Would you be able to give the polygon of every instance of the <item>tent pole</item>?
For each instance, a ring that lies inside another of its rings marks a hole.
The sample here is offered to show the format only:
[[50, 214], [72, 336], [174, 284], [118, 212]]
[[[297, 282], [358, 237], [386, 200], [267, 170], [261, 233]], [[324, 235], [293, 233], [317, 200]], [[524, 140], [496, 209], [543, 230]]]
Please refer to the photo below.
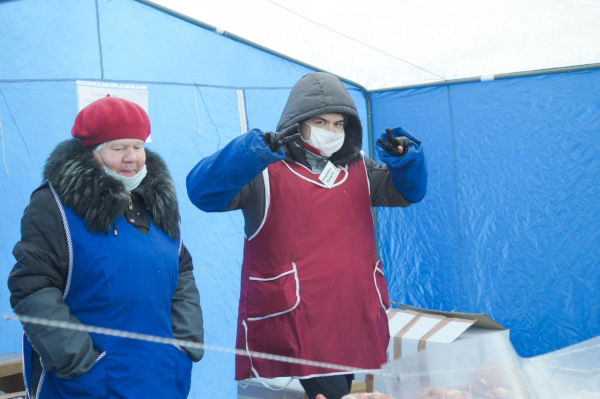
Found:
[[[366, 98], [367, 112], [368, 138], [369, 156], [374, 159], [373, 130], [372, 113], [372, 106], [370, 93], [364, 89], [365, 100]], [[373, 214], [374, 230], [374, 237], [376, 249], [377, 256], [379, 260], [379, 250], [378, 229], [377, 208], [373, 207], [372, 210]]]
[[448, 80], [443, 80], [434, 82], [385, 88], [380, 89], [370, 90], [371, 94], [372, 93], [407, 90], [408, 89], [442, 86], [466, 83], [483, 82], [504, 79], [537, 76], [551, 74], [575, 72], [600, 69], [600, 63], [596, 63], [592, 64], [588, 64], [566, 67], [553, 68], [529, 71], [509, 73], [493, 75], [487, 75], [476, 77]]

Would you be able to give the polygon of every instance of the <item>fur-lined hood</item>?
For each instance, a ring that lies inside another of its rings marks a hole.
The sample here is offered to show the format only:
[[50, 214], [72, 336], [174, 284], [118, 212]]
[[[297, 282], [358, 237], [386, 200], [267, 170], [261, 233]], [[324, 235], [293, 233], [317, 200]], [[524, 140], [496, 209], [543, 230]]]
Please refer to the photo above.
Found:
[[[117, 217], [125, 214], [129, 201], [129, 195], [123, 183], [112, 177], [105, 174], [103, 167], [94, 156], [93, 151], [83, 146], [78, 139], [70, 139], [59, 144], [48, 158], [43, 172], [44, 179], [50, 181], [63, 204], [71, 208], [75, 214], [83, 218], [86, 225], [90, 231], [106, 233]], [[137, 189], [142, 195], [154, 224], [174, 239], [177, 238], [179, 218], [178, 207], [174, 183], [162, 158], [158, 155], [146, 149], [146, 159], [147, 175]]]

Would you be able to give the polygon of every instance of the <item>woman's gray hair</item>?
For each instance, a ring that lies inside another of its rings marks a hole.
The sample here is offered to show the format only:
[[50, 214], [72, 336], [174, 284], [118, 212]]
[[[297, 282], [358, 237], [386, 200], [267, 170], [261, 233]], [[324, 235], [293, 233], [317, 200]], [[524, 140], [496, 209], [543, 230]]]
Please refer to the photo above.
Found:
[[99, 153], [100, 150], [105, 146], [107, 142], [105, 142], [98, 145], [98, 146], [93, 149], [93, 151], [97, 156], [98, 159], [102, 164], [104, 167], [104, 163]]
[[98, 152], [108, 143], [106, 142], [100, 144], [93, 150], [97, 152]]

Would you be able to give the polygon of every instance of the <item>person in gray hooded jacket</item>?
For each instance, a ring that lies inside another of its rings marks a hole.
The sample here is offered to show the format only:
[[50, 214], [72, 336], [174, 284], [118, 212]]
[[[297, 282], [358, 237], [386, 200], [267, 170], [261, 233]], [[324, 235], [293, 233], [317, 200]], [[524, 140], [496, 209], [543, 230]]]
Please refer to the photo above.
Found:
[[[340, 80], [328, 73], [311, 73], [299, 80], [292, 90], [277, 127], [278, 133], [254, 129], [235, 139], [218, 152], [200, 161], [187, 176], [188, 197], [198, 207], [207, 213], [243, 209], [246, 235], [238, 320], [237, 348], [369, 369], [378, 368], [386, 361], [385, 354], [389, 339], [385, 310], [389, 305], [383, 269], [375, 251], [371, 210], [372, 206], [405, 207], [422, 200], [426, 192], [427, 176], [424, 153], [420, 141], [401, 128], [390, 129], [378, 140], [377, 150], [384, 165], [361, 155], [362, 128], [355, 104]], [[337, 370], [251, 358], [236, 356], [236, 379], [289, 376], [299, 378], [309, 397], [313, 399], [320, 393], [331, 399], [339, 398], [349, 392], [353, 374]]]

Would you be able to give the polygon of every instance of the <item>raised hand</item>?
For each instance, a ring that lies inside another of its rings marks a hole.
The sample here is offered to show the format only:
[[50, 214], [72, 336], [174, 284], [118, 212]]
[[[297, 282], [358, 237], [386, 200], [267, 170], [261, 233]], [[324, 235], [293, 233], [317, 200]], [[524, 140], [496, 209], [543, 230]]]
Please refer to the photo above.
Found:
[[410, 145], [409, 139], [405, 136], [394, 137], [391, 128], [386, 128], [387, 141], [381, 138], [377, 138], [378, 142], [383, 148], [388, 153], [393, 156], [401, 157], [406, 154]]
[[262, 137], [265, 142], [270, 149], [274, 152], [278, 152], [281, 147], [289, 143], [297, 140], [301, 138], [301, 133], [297, 132], [298, 125], [300, 124], [296, 123], [280, 132], [274, 132], [270, 131], [263, 133]]

